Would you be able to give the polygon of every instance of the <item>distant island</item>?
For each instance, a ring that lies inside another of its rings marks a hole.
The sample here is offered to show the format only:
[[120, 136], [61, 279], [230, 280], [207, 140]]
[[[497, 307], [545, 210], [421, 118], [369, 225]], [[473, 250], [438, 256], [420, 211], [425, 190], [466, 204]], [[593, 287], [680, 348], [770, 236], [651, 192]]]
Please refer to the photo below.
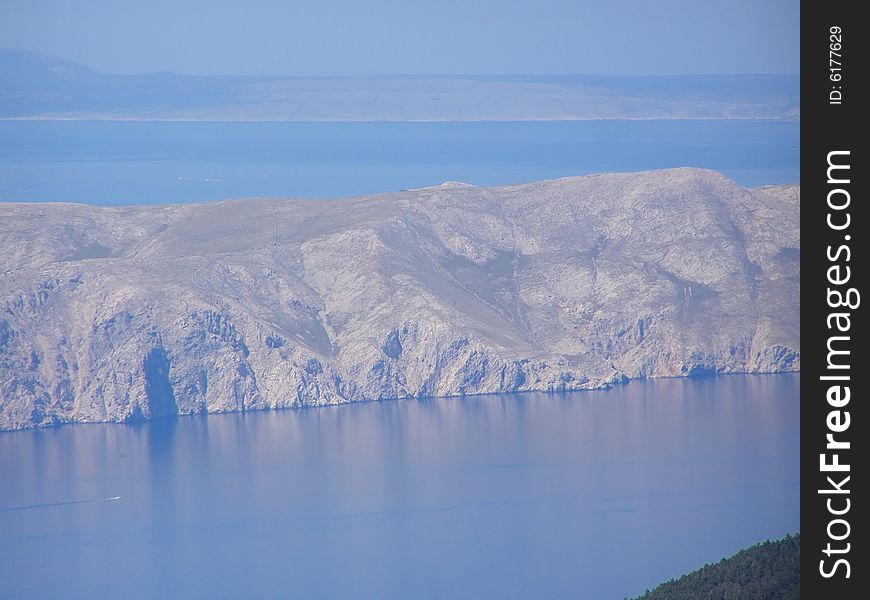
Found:
[[492, 188], [455, 183], [398, 193], [323, 201], [251, 199], [186, 205], [113, 208], [61, 203], [0, 203], [0, 430], [74, 422], [133, 421], [180, 414], [259, 410], [383, 399], [536, 390], [555, 391], [606, 387], [631, 378], [795, 371], [800, 367], [799, 297], [800, 275], [799, 186], [745, 189], [716, 172], [688, 168], [625, 174], [603, 174]]
[[733, 556], [663, 584], [639, 597], [635, 600], [796, 600], [800, 598], [800, 533], [775, 541], [767, 541], [739, 552]]
[[329, 77], [192, 76], [163, 73], [136, 75], [108, 75], [72, 62], [16, 50], [0, 49], [0, 119], [83, 120], [272, 121], [537, 121], [619, 119], [719, 119], [798, 120], [800, 116], [800, 81], [798, 76], [772, 75], [608, 76], [594, 75], [527, 76], [522, 75]]

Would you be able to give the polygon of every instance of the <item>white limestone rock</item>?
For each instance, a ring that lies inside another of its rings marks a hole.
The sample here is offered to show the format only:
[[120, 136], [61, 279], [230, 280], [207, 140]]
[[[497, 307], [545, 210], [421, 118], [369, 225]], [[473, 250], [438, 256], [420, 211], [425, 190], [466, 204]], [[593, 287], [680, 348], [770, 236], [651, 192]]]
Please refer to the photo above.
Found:
[[449, 185], [345, 200], [239, 200], [197, 205], [110, 208], [68, 204], [0, 204], [0, 429], [14, 429], [73, 422], [140, 420], [178, 414], [253, 410], [393, 398], [603, 387], [628, 378], [799, 370], [799, 187], [788, 186], [745, 189], [711, 170], [676, 169], [643, 173], [595, 175], [495, 188]]

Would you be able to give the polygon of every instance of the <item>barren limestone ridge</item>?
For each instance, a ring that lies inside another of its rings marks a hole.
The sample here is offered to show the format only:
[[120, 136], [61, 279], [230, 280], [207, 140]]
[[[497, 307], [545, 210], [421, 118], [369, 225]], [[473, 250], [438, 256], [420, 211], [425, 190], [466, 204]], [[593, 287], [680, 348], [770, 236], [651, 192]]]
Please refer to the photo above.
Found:
[[236, 200], [209, 204], [113, 208], [67, 204], [0, 204], [0, 428], [13, 429], [76, 421], [127, 421], [177, 414], [252, 410], [417, 396], [439, 396], [522, 390], [565, 390], [598, 387], [632, 378], [710, 373], [795, 371], [799, 369], [799, 186], [745, 189], [713, 171], [678, 169], [652, 172], [587, 176], [494, 188], [454, 184], [390, 194], [338, 200]]

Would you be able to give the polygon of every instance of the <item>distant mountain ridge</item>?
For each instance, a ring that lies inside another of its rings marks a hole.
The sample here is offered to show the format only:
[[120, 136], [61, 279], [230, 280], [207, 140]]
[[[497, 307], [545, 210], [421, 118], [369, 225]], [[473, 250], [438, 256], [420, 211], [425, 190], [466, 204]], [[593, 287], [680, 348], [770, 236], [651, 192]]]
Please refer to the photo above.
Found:
[[0, 430], [73, 422], [133, 421], [177, 414], [257, 410], [384, 399], [534, 390], [556, 391], [604, 387], [630, 378], [794, 371], [800, 368], [800, 187], [743, 188], [714, 171], [673, 169], [629, 174], [602, 174], [491, 188], [457, 184], [341, 200], [238, 200], [205, 204], [114, 208], [60, 203], [0, 204]]
[[800, 113], [799, 77], [775, 75], [676, 76], [609, 76], [583, 75], [549, 76], [498, 75], [466, 76], [301, 77], [229, 76], [194, 76], [159, 73], [136, 75], [107, 75], [73, 62], [7, 49], [0, 49], [0, 118], [176, 120], [333, 121], [453, 121], [619, 119], [753, 119], [798, 120]]

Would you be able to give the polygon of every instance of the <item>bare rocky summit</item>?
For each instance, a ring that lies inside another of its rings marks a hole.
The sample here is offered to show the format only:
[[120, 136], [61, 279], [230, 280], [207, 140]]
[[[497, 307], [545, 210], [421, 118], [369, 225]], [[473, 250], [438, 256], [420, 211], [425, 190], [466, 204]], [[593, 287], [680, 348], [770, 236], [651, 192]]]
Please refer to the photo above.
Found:
[[799, 187], [744, 189], [717, 173], [689, 168], [642, 173], [596, 175], [493, 188], [453, 184], [398, 193], [329, 201], [251, 199], [192, 205], [111, 208], [69, 204], [0, 204], [0, 429], [16, 429], [69, 422], [132, 421], [177, 414], [255, 410], [379, 399], [532, 390], [566, 390], [606, 386], [630, 378], [799, 370]]

